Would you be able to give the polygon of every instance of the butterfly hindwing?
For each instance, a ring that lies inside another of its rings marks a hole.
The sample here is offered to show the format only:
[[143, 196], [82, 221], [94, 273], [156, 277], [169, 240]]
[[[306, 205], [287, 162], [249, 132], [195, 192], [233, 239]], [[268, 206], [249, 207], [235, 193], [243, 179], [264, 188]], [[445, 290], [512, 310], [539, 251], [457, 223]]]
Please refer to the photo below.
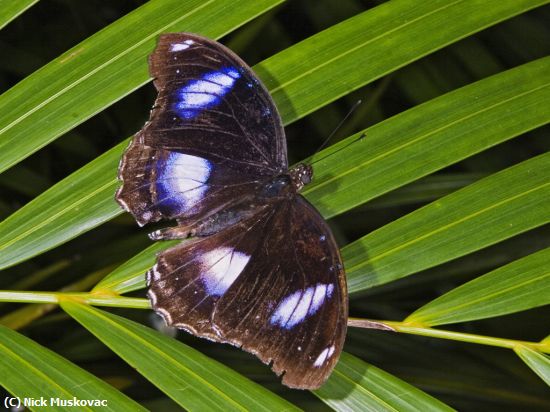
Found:
[[207, 237], [200, 237], [185, 241], [159, 254], [155, 265], [147, 274], [149, 289], [148, 295], [155, 310], [162, 315], [168, 324], [187, 330], [197, 335], [218, 341], [226, 341], [218, 334], [211, 321], [211, 316], [217, 303], [248, 264], [250, 260], [257, 252], [261, 234], [265, 231], [267, 223], [270, 219], [270, 212], [264, 211], [250, 219], [229, 227], [222, 231]]
[[140, 224], [159, 220], [177, 218], [187, 223], [194, 222], [217, 210], [216, 205], [229, 203], [255, 191], [257, 182], [287, 169], [286, 141], [280, 118], [268, 92], [245, 63], [231, 51], [218, 43], [192, 34], [177, 33], [162, 35], [157, 48], [150, 58], [150, 69], [159, 93], [149, 121], [133, 139], [122, 160], [118, 176], [124, 183], [117, 193], [117, 199], [124, 208], [132, 213]]
[[292, 387], [317, 388], [326, 380], [339, 357], [345, 336], [347, 317], [347, 289], [338, 249], [329, 229], [316, 210], [299, 195], [290, 200], [282, 202], [272, 209], [265, 209], [249, 220], [208, 237], [177, 246], [161, 254], [155, 267], [149, 274], [150, 292], [154, 308], [170, 323], [204, 337], [233, 344], [255, 354], [265, 363], [272, 363], [273, 370], [279, 374], [284, 372], [283, 383]]

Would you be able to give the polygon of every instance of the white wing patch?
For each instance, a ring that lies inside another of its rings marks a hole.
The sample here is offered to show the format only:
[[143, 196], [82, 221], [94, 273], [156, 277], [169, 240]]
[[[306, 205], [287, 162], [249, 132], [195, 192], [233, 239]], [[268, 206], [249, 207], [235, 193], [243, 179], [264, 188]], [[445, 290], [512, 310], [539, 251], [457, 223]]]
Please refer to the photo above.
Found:
[[202, 270], [201, 277], [208, 295], [222, 296], [233, 283], [244, 269], [251, 257], [244, 253], [240, 252], [228, 247], [220, 247], [204, 254], [200, 257]]
[[222, 101], [223, 96], [231, 90], [235, 83], [241, 76], [240, 72], [236, 69], [231, 67], [225, 67], [218, 71], [211, 72], [204, 74], [202, 78], [190, 82], [176, 91], [176, 102], [173, 107], [175, 111], [181, 118], [189, 120], [198, 116], [203, 109], [214, 107]]
[[334, 288], [334, 284], [326, 284], [318, 283], [317, 285], [309, 287], [304, 290], [300, 290], [287, 295], [279, 304], [271, 317], [270, 322], [272, 324], [281, 326], [287, 329], [290, 329], [304, 320], [308, 316], [315, 314], [325, 300], [331, 297]]
[[211, 173], [212, 166], [208, 160], [200, 157], [174, 152], [170, 152], [168, 159], [159, 166], [158, 193], [161, 200], [170, 200], [177, 204], [178, 209], [184, 211], [189, 209], [204, 197], [204, 193], [207, 189], [206, 183]]
[[333, 344], [332, 346], [325, 348], [319, 355], [315, 361], [314, 364], [315, 367], [321, 367], [332, 355], [334, 353], [335, 347]]
[[170, 50], [172, 52], [177, 52], [183, 50], [184, 50], [190, 47], [190, 45], [194, 44], [194, 41], [189, 39], [190, 40], [187, 40], [182, 43], [175, 43], [171, 45]]

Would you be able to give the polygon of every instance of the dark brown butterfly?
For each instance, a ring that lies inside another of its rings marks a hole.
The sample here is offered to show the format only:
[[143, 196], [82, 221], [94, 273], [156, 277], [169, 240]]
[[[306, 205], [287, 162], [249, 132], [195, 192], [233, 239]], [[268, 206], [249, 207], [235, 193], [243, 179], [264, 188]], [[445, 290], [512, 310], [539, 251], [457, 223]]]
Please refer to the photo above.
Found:
[[280, 375], [284, 384], [295, 388], [312, 389], [320, 387], [329, 376], [340, 355], [346, 334], [348, 308], [346, 282], [338, 247], [328, 226], [318, 212], [298, 192], [312, 177], [312, 167], [301, 164], [289, 170], [284, 132], [279, 114], [268, 92], [248, 66], [234, 53], [217, 42], [192, 34], [162, 34], [157, 48], [150, 57], [150, 70], [159, 93], [150, 118], [141, 131], [136, 134], [121, 160], [118, 177], [123, 183], [116, 195], [117, 202], [133, 215], [140, 225], [165, 219], [175, 219], [178, 225], [151, 233], [154, 240], [193, 238], [159, 254], [156, 265], [148, 272], [149, 297], [153, 307], [169, 324], [210, 340], [232, 344], [256, 355]]

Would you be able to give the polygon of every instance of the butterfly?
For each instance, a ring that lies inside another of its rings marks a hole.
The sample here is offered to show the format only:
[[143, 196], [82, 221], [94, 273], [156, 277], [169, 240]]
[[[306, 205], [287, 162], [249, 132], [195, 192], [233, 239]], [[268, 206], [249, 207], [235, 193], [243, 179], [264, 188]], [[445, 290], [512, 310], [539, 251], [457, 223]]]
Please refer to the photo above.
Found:
[[311, 165], [299, 164], [289, 170], [285, 136], [280, 116], [268, 91], [248, 66], [233, 52], [215, 41], [190, 33], [163, 34], [148, 62], [158, 95], [147, 123], [133, 138], [121, 159], [118, 178], [123, 182], [116, 194], [117, 203], [134, 216], [140, 226], [162, 220], [175, 220], [177, 225], [155, 231], [149, 236], [154, 240], [191, 238], [158, 254], [156, 264], [147, 274], [148, 294], [152, 307], [168, 324], [213, 341], [232, 344], [254, 354], [282, 377], [282, 383], [293, 388], [318, 389], [328, 378], [339, 358], [346, 335], [348, 308], [346, 280], [338, 247], [328, 225], [312, 205], [297, 192], [313, 178]]

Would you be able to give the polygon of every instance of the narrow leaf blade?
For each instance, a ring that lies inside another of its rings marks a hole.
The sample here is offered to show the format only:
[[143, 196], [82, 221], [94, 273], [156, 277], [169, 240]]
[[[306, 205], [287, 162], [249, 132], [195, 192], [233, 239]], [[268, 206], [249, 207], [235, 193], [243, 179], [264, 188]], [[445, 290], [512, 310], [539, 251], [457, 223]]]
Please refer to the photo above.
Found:
[[550, 303], [550, 248], [548, 248], [499, 268], [452, 290], [420, 308], [410, 315], [405, 321], [432, 326], [487, 318], [516, 312], [544, 305]]
[[180, 405], [188, 410], [218, 410], [222, 411], [233, 410], [297, 410], [293, 405], [237, 373], [184, 344], [135, 322], [86, 305], [70, 302], [60, 304], [64, 310], [145, 377]]
[[318, 390], [313, 393], [336, 411], [370, 411], [374, 412], [383, 411], [452, 411], [453, 409], [429, 395], [407, 383], [343, 351], [339, 362], [326, 384]]
[[29, 8], [39, 1], [37, 0], [21, 0], [17, 1], [9, 0], [0, 0], [0, 29], [6, 26], [9, 22], [13, 20]]
[[515, 351], [518, 355], [534, 372], [550, 386], [550, 358], [549, 356], [524, 346], [520, 346], [515, 349]]
[[106, 400], [106, 404], [93, 407], [79, 407], [79, 410], [95, 410], [118, 411], [125, 410], [146, 411], [143, 407], [105, 382], [53, 352], [41, 346], [32, 340], [6, 327], [0, 325], [0, 385], [7, 389], [11, 394], [20, 398], [45, 398], [49, 406], [56, 410], [75, 410], [75, 408], [64, 408], [50, 403], [50, 398], [65, 400], [76, 398], [80, 400]]
[[342, 252], [346, 263], [349, 291], [354, 293], [372, 286], [389, 282], [480, 249], [550, 221], [550, 183], [548, 179], [550, 172], [550, 152], [531, 159], [481, 180], [401, 218], [377, 230], [345, 247]]

